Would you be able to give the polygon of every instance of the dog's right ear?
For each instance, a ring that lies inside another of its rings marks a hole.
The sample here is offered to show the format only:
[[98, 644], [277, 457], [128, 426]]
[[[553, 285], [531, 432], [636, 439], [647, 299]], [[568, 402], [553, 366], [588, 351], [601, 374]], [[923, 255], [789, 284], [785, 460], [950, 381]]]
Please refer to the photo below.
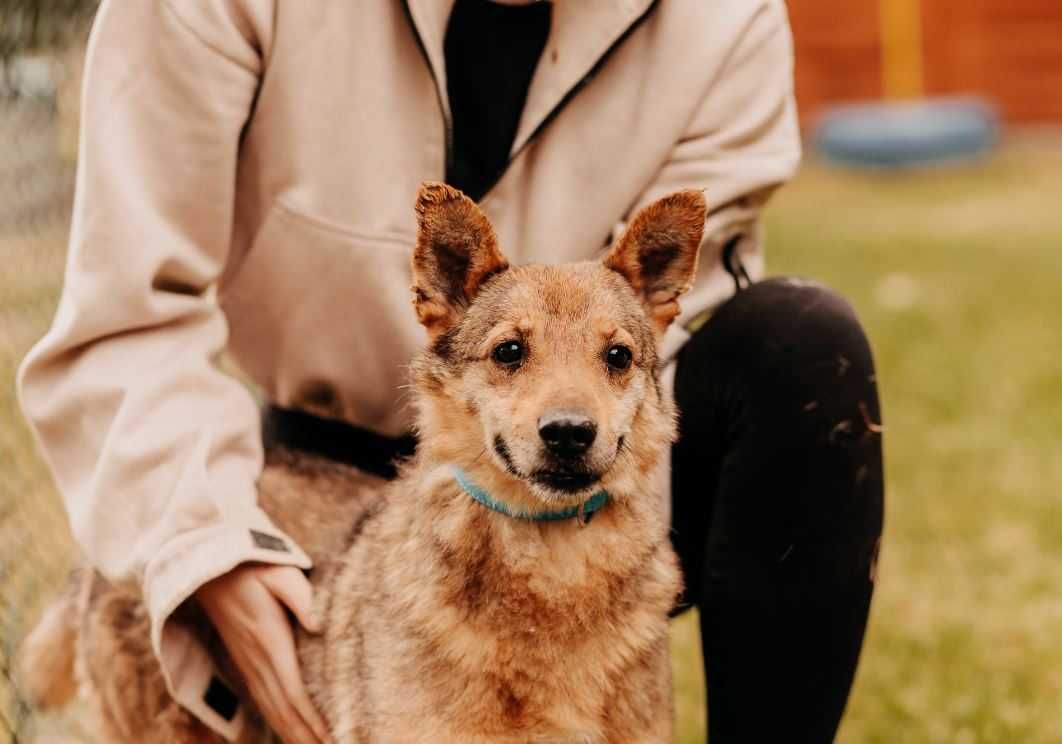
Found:
[[418, 318], [433, 339], [456, 323], [487, 279], [508, 268], [508, 263], [499, 250], [495, 233], [487, 218], [474, 201], [460, 191], [442, 183], [426, 182], [421, 185], [416, 204], [418, 232], [412, 263], [414, 303]]

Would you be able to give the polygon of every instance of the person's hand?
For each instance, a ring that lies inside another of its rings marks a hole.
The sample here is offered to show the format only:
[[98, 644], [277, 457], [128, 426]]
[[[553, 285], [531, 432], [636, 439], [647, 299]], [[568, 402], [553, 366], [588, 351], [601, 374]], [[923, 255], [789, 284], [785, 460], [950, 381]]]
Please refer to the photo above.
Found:
[[303, 682], [298, 664], [292, 627], [284, 609], [288, 607], [302, 626], [311, 632], [320, 632], [319, 624], [312, 612], [311, 584], [296, 567], [258, 564], [245, 564], [207, 583], [196, 592], [197, 599], [214, 625], [258, 708], [272, 729], [287, 744], [331, 744], [331, 738], [324, 722], [311, 700]]

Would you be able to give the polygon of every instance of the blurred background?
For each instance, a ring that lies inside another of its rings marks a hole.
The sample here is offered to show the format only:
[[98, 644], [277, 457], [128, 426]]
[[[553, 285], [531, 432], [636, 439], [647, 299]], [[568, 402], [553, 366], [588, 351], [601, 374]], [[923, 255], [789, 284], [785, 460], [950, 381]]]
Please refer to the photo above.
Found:
[[[792, 0], [790, 10], [797, 48], [797, 88], [808, 153], [799, 177], [776, 196], [767, 213], [770, 271], [819, 278], [850, 297], [870, 331], [883, 391], [888, 473], [886, 537], [866, 647], [839, 740], [846, 743], [1062, 743], [1062, 342], [1062, 3], [1058, 0]], [[76, 558], [59, 500], [17, 409], [13, 384], [17, 364], [50, 323], [61, 282], [76, 155], [77, 103], [85, 30], [96, 4], [90, 0], [0, 0], [0, 741], [90, 742], [79, 730], [77, 709], [59, 718], [33, 715], [11, 680], [11, 653]], [[704, 742], [703, 691], [694, 618], [684, 617], [673, 626], [679, 742]]]

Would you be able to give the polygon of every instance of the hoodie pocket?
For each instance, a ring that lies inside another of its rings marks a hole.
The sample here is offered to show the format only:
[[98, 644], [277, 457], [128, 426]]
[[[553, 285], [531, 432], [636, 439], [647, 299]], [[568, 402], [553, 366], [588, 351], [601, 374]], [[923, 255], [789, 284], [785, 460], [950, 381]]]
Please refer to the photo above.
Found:
[[260, 228], [244, 260], [219, 296], [230, 326], [229, 350], [238, 364], [274, 403], [343, 419], [388, 434], [404, 433], [411, 424], [411, 414], [401, 403], [408, 364], [427, 336], [416, 320], [410, 300], [412, 236], [366, 233], [301, 212], [284, 203], [275, 203]]

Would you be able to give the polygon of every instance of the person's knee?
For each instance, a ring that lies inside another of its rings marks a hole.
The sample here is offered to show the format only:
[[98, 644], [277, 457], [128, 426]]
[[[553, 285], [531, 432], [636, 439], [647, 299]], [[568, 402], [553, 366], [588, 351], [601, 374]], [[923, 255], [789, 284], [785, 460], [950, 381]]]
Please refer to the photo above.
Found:
[[787, 369], [806, 370], [807, 365], [836, 365], [838, 375], [843, 376], [851, 366], [871, 373], [872, 361], [866, 334], [851, 304], [838, 292], [818, 282], [791, 278], [775, 278], [756, 283], [742, 290], [721, 306], [692, 340], [690, 351], [699, 356], [703, 354], [715, 365], [733, 365], [743, 373], [761, 372], [775, 376]]
[[792, 344], [815, 345], [825, 342], [833, 344], [842, 339], [864, 340], [865, 334], [852, 306], [840, 293], [820, 283], [797, 278], [774, 278], [753, 285], [740, 293], [731, 301], [738, 311], [734, 331], [741, 333], [746, 340], [754, 338], [785, 340]]

